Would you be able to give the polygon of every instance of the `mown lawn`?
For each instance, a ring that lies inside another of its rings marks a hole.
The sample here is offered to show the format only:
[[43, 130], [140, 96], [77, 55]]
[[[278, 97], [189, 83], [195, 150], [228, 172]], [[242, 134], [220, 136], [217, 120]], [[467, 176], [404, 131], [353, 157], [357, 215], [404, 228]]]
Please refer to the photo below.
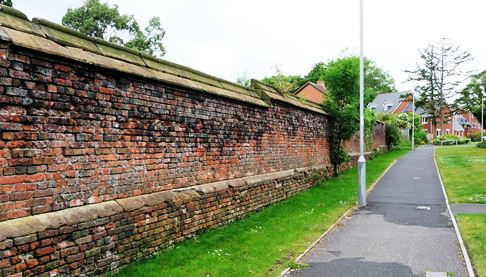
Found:
[[472, 262], [477, 275], [480, 277], [482, 276], [486, 276], [486, 214], [460, 214], [456, 216], [461, 233], [466, 244], [466, 247], [471, 256]]
[[450, 203], [479, 203], [486, 204], [486, 149], [476, 147], [475, 144], [467, 144], [469, 145], [451, 146], [436, 147], [436, 158], [439, 168], [442, 177], [446, 188]]
[[[476, 147], [474, 143], [469, 145], [436, 147], [436, 158], [439, 168], [450, 202], [455, 203], [479, 203], [486, 204], [486, 149]], [[459, 214], [454, 216], [456, 217], [460, 230], [473, 264], [474, 269], [479, 276], [486, 276], [486, 214]]]
[[[322, 182], [315, 187], [274, 205], [270, 206], [243, 219], [220, 228], [207, 231], [190, 240], [178, 244], [175, 248], [164, 250], [154, 258], [130, 265], [122, 269], [116, 276], [271, 276], [275, 276], [288, 266], [292, 266], [295, 258], [339, 218], [347, 210], [357, 202], [357, 171], [355, 167], [335, 178]], [[367, 163], [367, 182], [368, 186], [375, 181], [392, 162], [410, 150], [406, 146], [400, 150], [380, 155]]]

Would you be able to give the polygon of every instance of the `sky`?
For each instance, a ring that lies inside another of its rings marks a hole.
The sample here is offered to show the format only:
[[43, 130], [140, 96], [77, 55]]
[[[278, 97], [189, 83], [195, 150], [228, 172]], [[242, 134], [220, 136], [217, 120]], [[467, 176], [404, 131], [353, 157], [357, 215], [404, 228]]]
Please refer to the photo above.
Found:
[[[258, 79], [274, 74], [277, 66], [286, 74], [306, 75], [315, 63], [335, 58], [345, 53], [359, 53], [359, 0], [301, 0], [297, 1], [275, 0], [137, 0], [103, 0], [111, 4], [117, 4], [122, 13], [133, 14], [143, 27], [152, 16], [159, 16], [166, 31], [163, 41], [167, 51], [164, 59], [190, 67], [233, 82], [240, 76]], [[486, 69], [486, 37], [483, 30], [486, 25], [486, 0], [364, 0], [364, 54], [394, 78], [398, 90], [410, 89], [412, 84], [406, 82], [407, 74], [402, 70], [414, 68], [418, 58], [418, 50], [436, 42], [445, 37], [450, 38], [464, 49], [469, 49], [475, 59], [464, 68], [477, 71]], [[40, 17], [59, 23], [68, 8], [76, 8], [82, 4], [83, 0], [13, 0], [14, 7], [25, 13], [30, 18]]]

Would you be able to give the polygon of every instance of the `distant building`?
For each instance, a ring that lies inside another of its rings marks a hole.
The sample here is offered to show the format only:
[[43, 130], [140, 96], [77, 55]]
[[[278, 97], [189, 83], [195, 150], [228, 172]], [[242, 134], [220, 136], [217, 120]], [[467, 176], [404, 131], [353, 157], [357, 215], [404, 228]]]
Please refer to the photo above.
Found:
[[[428, 134], [428, 138], [449, 134], [454, 134], [463, 137], [475, 132], [480, 131], [481, 127], [477, 119], [469, 112], [461, 114], [454, 114], [452, 117], [449, 113], [444, 119], [443, 130], [441, 130], [441, 119], [439, 115], [436, 119], [437, 123], [435, 129], [432, 123], [432, 116], [426, 112], [421, 108], [416, 107], [415, 112], [419, 117], [423, 127]], [[396, 92], [379, 94], [372, 102], [368, 104], [368, 108], [377, 112], [392, 113], [412, 112], [413, 105], [410, 92], [406, 91]]]
[[326, 89], [325, 85], [323, 81], [319, 81], [315, 83], [308, 81], [308, 82], [299, 88], [295, 93], [295, 95], [303, 98], [318, 104], [322, 104], [324, 100], [324, 97], [326, 93]]

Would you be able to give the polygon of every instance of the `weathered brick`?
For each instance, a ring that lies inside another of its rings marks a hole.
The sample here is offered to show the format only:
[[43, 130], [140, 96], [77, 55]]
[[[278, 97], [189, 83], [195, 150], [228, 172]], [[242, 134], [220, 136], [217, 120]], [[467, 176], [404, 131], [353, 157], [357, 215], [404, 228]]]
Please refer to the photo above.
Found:
[[51, 246], [46, 247], [40, 248], [34, 251], [36, 256], [40, 257], [43, 256], [50, 254], [55, 252], [55, 249]]
[[37, 240], [37, 236], [36, 234], [33, 234], [25, 236], [21, 237], [18, 237], [14, 239], [14, 244], [16, 245], [20, 245], [29, 243]]

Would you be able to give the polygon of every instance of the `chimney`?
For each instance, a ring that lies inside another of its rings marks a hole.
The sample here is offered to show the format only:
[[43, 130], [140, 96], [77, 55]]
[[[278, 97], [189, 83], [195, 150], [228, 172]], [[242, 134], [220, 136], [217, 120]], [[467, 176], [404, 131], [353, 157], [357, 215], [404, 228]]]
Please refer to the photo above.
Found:
[[320, 80], [318, 80], [317, 82], [317, 86], [318, 85], [324, 88], [324, 92], [326, 89], [326, 87], [324, 81]]

